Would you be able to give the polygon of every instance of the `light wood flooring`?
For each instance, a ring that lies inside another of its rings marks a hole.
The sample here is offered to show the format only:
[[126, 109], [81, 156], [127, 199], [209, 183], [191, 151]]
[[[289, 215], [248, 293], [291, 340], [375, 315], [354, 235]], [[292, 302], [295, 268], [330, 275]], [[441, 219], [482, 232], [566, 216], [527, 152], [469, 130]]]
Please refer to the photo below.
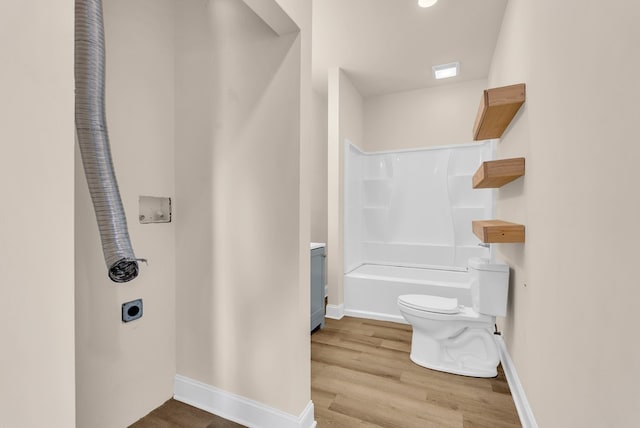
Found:
[[171, 398], [161, 406], [129, 427], [130, 428], [243, 428], [243, 426], [175, 400]]
[[[521, 427], [505, 377], [500, 366], [498, 377], [490, 379], [471, 378], [425, 369], [410, 362], [411, 327], [407, 325], [356, 318], [345, 317], [339, 321], [327, 319], [324, 329], [315, 331], [311, 336], [311, 397], [315, 406], [315, 417], [318, 427], [363, 428], [512, 428]], [[234, 428], [243, 426], [170, 399], [165, 404], [134, 424], [129, 428]]]
[[486, 379], [465, 377], [431, 370], [418, 366], [410, 361], [411, 329], [409, 325], [346, 317], [338, 321], [328, 319], [324, 329], [312, 334], [312, 397], [315, 407], [315, 416], [319, 428], [327, 427], [450, 428], [510, 428], [521, 427], [509, 389], [501, 367], [497, 378]]

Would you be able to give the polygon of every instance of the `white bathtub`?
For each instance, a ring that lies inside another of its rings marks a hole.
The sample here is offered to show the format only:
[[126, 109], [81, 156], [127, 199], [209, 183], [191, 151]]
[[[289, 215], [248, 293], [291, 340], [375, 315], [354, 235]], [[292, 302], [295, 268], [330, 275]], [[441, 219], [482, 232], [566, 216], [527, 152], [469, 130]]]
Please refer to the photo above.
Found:
[[461, 305], [471, 305], [470, 284], [469, 273], [465, 270], [452, 270], [417, 268], [382, 265], [364, 264], [344, 276], [344, 314], [350, 316], [406, 323], [397, 307], [397, 297], [404, 294], [426, 294], [447, 297], [456, 297]]

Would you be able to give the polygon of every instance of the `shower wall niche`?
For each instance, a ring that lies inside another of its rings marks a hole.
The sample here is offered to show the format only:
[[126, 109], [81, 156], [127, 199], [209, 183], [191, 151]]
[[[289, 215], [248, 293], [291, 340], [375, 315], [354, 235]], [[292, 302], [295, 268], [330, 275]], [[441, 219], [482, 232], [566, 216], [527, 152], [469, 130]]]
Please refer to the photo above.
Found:
[[472, 189], [472, 176], [481, 162], [493, 159], [494, 140], [486, 142], [406, 151], [366, 153], [347, 141], [345, 145], [345, 238], [345, 274], [363, 264], [376, 264], [417, 267], [436, 267], [465, 269], [469, 257], [489, 257], [489, 249], [478, 245], [479, 241], [472, 232], [471, 220], [491, 218], [493, 214], [494, 189]]

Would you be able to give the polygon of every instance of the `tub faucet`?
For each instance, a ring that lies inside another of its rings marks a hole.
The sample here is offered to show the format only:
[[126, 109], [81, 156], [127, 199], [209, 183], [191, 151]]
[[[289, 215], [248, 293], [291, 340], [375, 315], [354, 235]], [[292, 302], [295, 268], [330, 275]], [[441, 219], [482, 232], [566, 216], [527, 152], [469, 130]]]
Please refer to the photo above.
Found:
[[479, 246], [487, 248], [490, 248], [490, 244], [488, 243], [484, 243], [482, 242], [478, 244]]

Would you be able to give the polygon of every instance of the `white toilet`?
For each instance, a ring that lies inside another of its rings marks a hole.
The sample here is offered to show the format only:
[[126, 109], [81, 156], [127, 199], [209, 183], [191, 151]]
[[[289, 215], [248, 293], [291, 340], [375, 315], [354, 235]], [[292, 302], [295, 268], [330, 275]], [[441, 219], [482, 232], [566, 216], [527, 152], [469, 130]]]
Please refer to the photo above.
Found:
[[491, 264], [488, 259], [472, 258], [467, 263], [471, 281], [470, 287], [473, 307], [458, 306], [458, 299], [427, 295], [403, 295], [398, 297], [398, 306], [401, 314], [413, 327], [412, 345], [410, 357], [412, 361], [421, 366], [436, 370], [474, 377], [496, 377], [499, 356], [493, 333], [496, 316], [505, 316], [507, 303], [509, 268], [507, 264]]

